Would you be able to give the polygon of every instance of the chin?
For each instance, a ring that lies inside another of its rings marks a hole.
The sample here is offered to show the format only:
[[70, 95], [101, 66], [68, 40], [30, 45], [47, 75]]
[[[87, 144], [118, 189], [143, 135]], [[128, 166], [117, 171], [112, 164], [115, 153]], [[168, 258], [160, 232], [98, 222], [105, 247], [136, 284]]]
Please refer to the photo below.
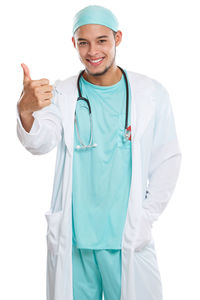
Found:
[[106, 67], [98, 68], [100, 69], [95, 71], [97, 72], [90, 71], [90, 69], [85, 66], [85, 68], [88, 74], [92, 76], [101, 76], [105, 74], [110, 68], [110, 66]]

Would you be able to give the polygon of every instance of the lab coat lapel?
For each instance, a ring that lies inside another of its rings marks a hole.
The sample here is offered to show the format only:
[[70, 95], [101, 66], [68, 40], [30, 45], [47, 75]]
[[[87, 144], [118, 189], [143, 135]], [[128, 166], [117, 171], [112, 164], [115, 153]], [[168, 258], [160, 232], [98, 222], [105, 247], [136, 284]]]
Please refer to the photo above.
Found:
[[131, 99], [132, 108], [131, 112], [132, 126], [131, 125], [132, 131], [132, 135], [134, 135], [134, 140], [140, 140], [144, 132], [147, 127], [149, 122], [152, 118], [155, 111], [155, 104], [152, 94], [151, 96], [147, 95], [147, 92], [144, 87], [143, 82], [141, 82], [141, 77], [138, 77], [136, 73], [129, 71], [127, 71], [127, 73], [131, 88], [131, 95], [132, 101]]
[[70, 155], [72, 154], [74, 141], [74, 117], [76, 106], [78, 96], [77, 83], [78, 75], [76, 75], [71, 78], [63, 81], [62, 81], [60, 86], [58, 87], [60, 92], [62, 93], [61, 98], [62, 96], [60, 103], [60, 112], [61, 114], [64, 131], [64, 135], [65, 143], [67, 147], [67, 149]]

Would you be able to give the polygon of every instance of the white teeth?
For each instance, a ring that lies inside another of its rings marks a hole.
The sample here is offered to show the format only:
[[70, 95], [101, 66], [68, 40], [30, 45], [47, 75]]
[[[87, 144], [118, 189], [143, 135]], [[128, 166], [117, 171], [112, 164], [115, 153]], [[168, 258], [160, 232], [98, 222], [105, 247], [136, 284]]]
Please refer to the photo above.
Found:
[[102, 60], [103, 58], [96, 60], [90, 60], [92, 63], [96, 63]]

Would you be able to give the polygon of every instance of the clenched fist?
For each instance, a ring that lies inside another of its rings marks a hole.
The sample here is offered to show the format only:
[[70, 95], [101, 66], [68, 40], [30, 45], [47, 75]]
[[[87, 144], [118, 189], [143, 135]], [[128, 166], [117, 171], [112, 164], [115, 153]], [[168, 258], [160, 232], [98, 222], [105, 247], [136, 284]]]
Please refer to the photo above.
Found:
[[23, 90], [18, 103], [18, 109], [21, 115], [25, 115], [31, 114], [35, 111], [42, 109], [42, 108], [51, 104], [51, 102], [53, 86], [49, 84], [49, 80], [45, 78], [38, 80], [32, 80], [30, 76], [30, 72], [28, 67], [24, 64], [22, 63], [21, 65], [23, 69], [24, 74], [23, 85]]

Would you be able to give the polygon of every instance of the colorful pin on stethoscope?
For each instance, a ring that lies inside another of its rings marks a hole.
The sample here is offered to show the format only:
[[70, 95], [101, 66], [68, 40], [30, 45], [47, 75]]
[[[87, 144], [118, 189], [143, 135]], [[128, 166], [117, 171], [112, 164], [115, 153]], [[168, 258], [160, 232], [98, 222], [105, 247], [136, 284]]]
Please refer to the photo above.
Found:
[[125, 131], [125, 136], [126, 140], [130, 140], [131, 142], [131, 124], [130, 127], [129, 125]]

